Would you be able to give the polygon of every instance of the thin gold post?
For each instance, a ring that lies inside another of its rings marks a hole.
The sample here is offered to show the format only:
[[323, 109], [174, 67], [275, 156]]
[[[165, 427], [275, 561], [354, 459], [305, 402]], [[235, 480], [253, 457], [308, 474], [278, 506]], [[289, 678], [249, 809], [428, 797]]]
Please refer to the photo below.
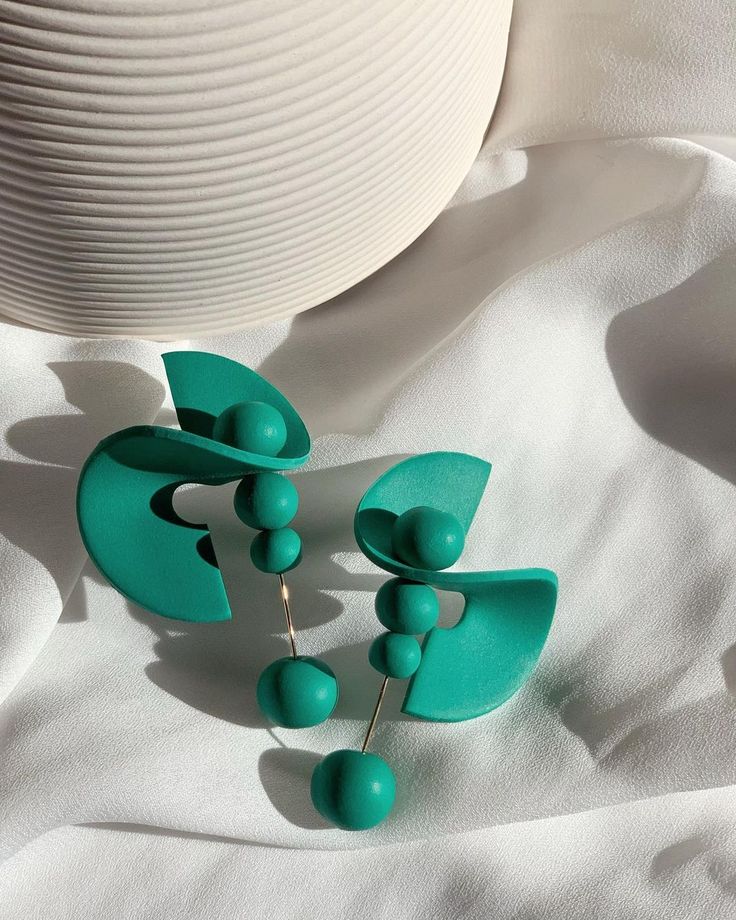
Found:
[[294, 629], [290, 610], [288, 589], [284, 579], [283, 574], [279, 573], [278, 576], [287, 627], [292, 653], [292, 657], [296, 658], [297, 654]]
[[372, 738], [387, 686], [389, 678], [385, 676], [381, 685], [375, 707], [370, 721], [367, 730], [361, 749], [361, 753], [365, 753]]

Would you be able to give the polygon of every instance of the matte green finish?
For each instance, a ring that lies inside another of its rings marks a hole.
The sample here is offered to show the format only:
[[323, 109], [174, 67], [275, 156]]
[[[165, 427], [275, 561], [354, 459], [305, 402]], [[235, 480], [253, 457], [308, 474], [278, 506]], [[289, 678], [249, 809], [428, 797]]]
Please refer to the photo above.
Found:
[[265, 469], [294, 469], [307, 461], [311, 448], [309, 435], [301, 418], [286, 397], [268, 381], [255, 372], [236, 362], [218, 355], [205, 352], [182, 351], [165, 353], [162, 357], [181, 429], [212, 439], [215, 419], [229, 406], [246, 401], [258, 401], [267, 403], [277, 409], [284, 419], [287, 430], [286, 442], [278, 458], [270, 458], [259, 467]]
[[[222, 484], [261, 470], [294, 470], [308, 459], [311, 440], [301, 419], [282, 394], [255, 372], [219, 355], [197, 352], [175, 352], [162, 356], [182, 430], [153, 426], [137, 426], [115, 433], [99, 443], [84, 465], [78, 484], [77, 511], [80, 532], [87, 551], [99, 569], [120, 592], [144, 608], [173, 619], [204, 622], [230, 619], [231, 613], [220, 574], [213, 562], [207, 526], [193, 525], [181, 519], [171, 507], [175, 488], [185, 483]], [[249, 400], [265, 401], [276, 407], [286, 422], [287, 439], [279, 457], [270, 457], [239, 450], [211, 439], [215, 419], [228, 405]]]
[[337, 679], [327, 664], [316, 658], [300, 656], [296, 658], [284, 657], [273, 662], [260, 674], [256, 691], [258, 705], [265, 716], [274, 724], [288, 728], [302, 728], [316, 725], [326, 720], [335, 708], [339, 695]]
[[425, 506], [419, 506], [407, 510], [395, 520], [392, 530], [392, 549], [397, 558], [406, 563], [421, 569], [440, 570], [448, 568], [460, 558], [464, 547], [464, 530], [459, 520], [452, 513]]
[[380, 673], [394, 679], [406, 679], [412, 676], [419, 667], [422, 656], [422, 651], [418, 641], [414, 636], [390, 632], [386, 632], [375, 639], [370, 646], [368, 656], [370, 665]]
[[389, 631], [411, 635], [418, 635], [427, 632], [437, 624], [440, 608], [436, 592], [426, 584], [393, 577], [385, 582], [378, 590], [375, 600], [375, 609], [379, 620]]
[[279, 411], [274, 407], [260, 401], [248, 401], [235, 404], [225, 409], [216, 419], [213, 428], [213, 438], [241, 450], [272, 457], [277, 456], [285, 444], [287, 434], [285, 421]]
[[274, 530], [265, 530], [258, 533], [252, 541], [250, 551], [251, 559], [256, 568], [265, 573], [274, 574], [283, 573], [297, 566], [301, 560], [301, 539], [296, 531], [287, 527]]
[[353, 750], [339, 750], [330, 754], [317, 764], [313, 772], [311, 782], [311, 796], [315, 809], [327, 820], [343, 830], [366, 830], [378, 824], [388, 816], [395, 802], [396, 784], [394, 775], [388, 764], [377, 755]]
[[557, 577], [546, 568], [482, 572], [432, 572], [407, 565], [394, 556], [391, 543], [394, 520], [411, 507], [426, 505], [454, 513], [467, 533], [490, 474], [490, 463], [463, 453], [437, 452], [411, 458], [392, 467], [367, 490], [356, 511], [355, 532], [359, 547], [376, 565], [404, 579], [424, 582], [435, 588], [461, 593], [465, 599], [464, 611], [458, 623], [450, 629], [434, 628], [426, 634], [421, 664], [411, 680], [403, 705], [403, 712], [433, 721], [460, 721], [485, 714], [505, 702], [527, 681], [537, 663], [550, 628], [556, 603]]
[[261, 472], [244, 477], [237, 488], [234, 497], [234, 509], [240, 520], [248, 526], [258, 530], [274, 530], [284, 527], [290, 523], [298, 510], [299, 498], [297, 489], [291, 481], [282, 474], [271, 472]]

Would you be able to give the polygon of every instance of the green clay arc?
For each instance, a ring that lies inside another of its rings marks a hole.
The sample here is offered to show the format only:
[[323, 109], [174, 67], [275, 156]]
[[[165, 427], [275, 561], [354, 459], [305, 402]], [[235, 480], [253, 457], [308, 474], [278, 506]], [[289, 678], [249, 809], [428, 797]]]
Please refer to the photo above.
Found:
[[[186, 483], [220, 485], [259, 471], [290, 471], [307, 461], [311, 447], [308, 432], [295, 409], [278, 390], [253, 371], [222, 356], [199, 352], [173, 352], [162, 357], [182, 430], [150, 425], [130, 427], [101, 440], [88, 458], [80, 475], [77, 493], [77, 515], [83, 543], [98, 568], [119, 591], [135, 603], [167, 618], [198, 622], [229, 620], [231, 612], [219, 570], [207, 557], [208, 528], [183, 521], [174, 511], [171, 502], [175, 489]], [[248, 400], [269, 401], [283, 415], [287, 428], [287, 441], [277, 457], [249, 453], [211, 439], [213, 422], [227, 405]]]
[[[228, 358], [205, 352], [180, 351], [167, 353], [162, 356], [172, 397], [181, 429], [211, 439], [215, 421], [225, 409], [237, 403], [251, 401], [268, 403], [280, 412], [286, 424], [287, 433], [286, 442], [276, 458], [262, 455], [247, 455], [259, 459], [258, 468], [279, 470], [296, 468], [306, 462], [311, 450], [310, 437], [305, 425], [295, 408], [277, 388], [254, 371]], [[276, 461], [276, 465], [264, 465], [261, 461], [270, 460]], [[248, 452], [231, 449], [241, 456]]]
[[454, 452], [436, 452], [409, 458], [392, 467], [368, 488], [355, 513], [355, 534], [359, 547], [372, 562], [395, 576], [464, 595], [465, 607], [457, 625], [448, 629], [435, 627], [425, 634], [420, 665], [410, 681], [401, 711], [425, 720], [454, 722], [482, 716], [505, 702], [524, 684], [534, 670], [551, 627], [557, 597], [557, 578], [553, 572], [539, 568], [474, 573], [420, 570], [404, 564], [392, 555], [391, 536], [393, 521], [412, 506], [426, 505], [455, 514], [467, 533], [487, 483], [492, 465], [476, 457]]

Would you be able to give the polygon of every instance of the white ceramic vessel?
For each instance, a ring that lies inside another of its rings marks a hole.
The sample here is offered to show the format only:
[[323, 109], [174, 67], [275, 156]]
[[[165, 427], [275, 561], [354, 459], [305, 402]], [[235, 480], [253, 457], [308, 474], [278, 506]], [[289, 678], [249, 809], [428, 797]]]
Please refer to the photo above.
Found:
[[224, 331], [287, 316], [327, 300], [379, 268], [421, 234], [453, 194], [476, 155], [498, 95], [504, 64], [512, 0], [42, 0], [1, 0], [0, 11], [0, 312], [23, 322], [73, 334], [172, 337]]

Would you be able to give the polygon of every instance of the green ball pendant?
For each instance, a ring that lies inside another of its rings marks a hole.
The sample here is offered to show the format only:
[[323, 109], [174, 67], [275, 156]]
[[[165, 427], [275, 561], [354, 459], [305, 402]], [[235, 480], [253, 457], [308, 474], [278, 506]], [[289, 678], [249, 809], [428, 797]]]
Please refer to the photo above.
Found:
[[316, 658], [301, 656], [296, 658], [286, 657], [274, 661], [262, 672], [257, 683], [256, 696], [259, 707], [268, 720], [279, 726], [289, 728], [301, 728], [314, 726], [326, 720], [335, 708], [339, 695], [337, 679], [327, 664]]
[[388, 632], [377, 637], [370, 646], [368, 656], [369, 662], [373, 668], [390, 678], [406, 679], [412, 676], [417, 670], [421, 662], [422, 653], [420, 645], [414, 636]]
[[376, 826], [388, 816], [394, 805], [396, 790], [395, 777], [389, 765], [377, 755], [353, 750], [338, 750], [325, 757], [314, 769], [311, 781], [311, 796], [315, 809], [327, 820], [343, 830], [363, 830]]
[[240, 450], [271, 457], [277, 456], [286, 443], [287, 435], [286, 423], [282, 415], [275, 407], [261, 401], [248, 401], [229, 406], [215, 420], [213, 428], [213, 438]]
[[426, 584], [399, 578], [392, 578], [385, 582], [376, 593], [375, 604], [377, 616], [384, 627], [393, 632], [409, 635], [417, 635], [425, 633], [435, 626], [439, 617], [439, 600], [433, 588]]
[[408, 510], [399, 516], [393, 524], [391, 539], [393, 551], [399, 559], [408, 565], [419, 569], [436, 571], [447, 568], [455, 563], [463, 552], [465, 533], [459, 520], [451, 513], [425, 506], [420, 506]]
[[274, 530], [282, 528], [289, 524], [297, 512], [299, 501], [298, 492], [291, 480], [277, 472], [259, 472], [243, 478], [237, 487], [234, 497], [234, 509], [239, 519], [248, 526], [258, 530]]
[[262, 572], [273, 574], [279, 574], [287, 571], [298, 565], [301, 559], [301, 539], [296, 531], [287, 527], [274, 530], [264, 530], [257, 534], [251, 544], [250, 553], [253, 564]]

